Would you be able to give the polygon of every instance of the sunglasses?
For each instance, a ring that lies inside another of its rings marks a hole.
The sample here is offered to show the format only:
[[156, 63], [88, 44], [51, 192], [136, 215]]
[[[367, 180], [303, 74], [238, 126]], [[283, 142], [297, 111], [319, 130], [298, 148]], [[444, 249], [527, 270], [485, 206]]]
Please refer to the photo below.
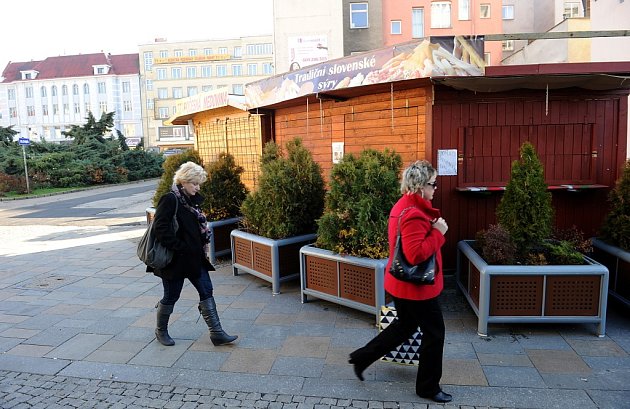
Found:
[[437, 189], [438, 185], [437, 181], [433, 182], [427, 182], [427, 185], [429, 185], [433, 187], [435, 189]]

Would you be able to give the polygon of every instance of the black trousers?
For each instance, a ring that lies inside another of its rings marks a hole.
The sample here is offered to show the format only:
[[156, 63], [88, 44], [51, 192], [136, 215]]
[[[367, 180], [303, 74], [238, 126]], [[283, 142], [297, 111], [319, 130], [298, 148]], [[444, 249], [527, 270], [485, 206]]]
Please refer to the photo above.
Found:
[[421, 344], [419, 352], [419, 363], [416, 381], [416, 394], [430, 396], [437, 394], [441, 390], [439, 384], [442, 374], [443, 347], [445, 336], [445, 329], [442, 312], [437, 298], [419, 301], [394, 298], [394, 302], [397, 312], [397, 318], [384, 330], [363, 347], [351, 353], [351, 358], [361, 366], [366, 367], [410, 338], [419, 326], [422, 333]]

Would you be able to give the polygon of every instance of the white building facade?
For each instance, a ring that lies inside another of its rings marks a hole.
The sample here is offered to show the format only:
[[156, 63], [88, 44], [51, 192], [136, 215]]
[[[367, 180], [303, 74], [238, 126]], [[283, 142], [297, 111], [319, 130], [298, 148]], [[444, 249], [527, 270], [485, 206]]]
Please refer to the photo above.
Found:
[[12, 126], [14, 130], [19, 132], [18, 137], [28, 137], [35, 141], [45, 140], [49, 142], [62, 143], [69, 142], [62, 132], [70, 129], [72, 125], [84, 125], [89, 111], [98, 120], [103, 112], [114, 112], [114, 129], [119, 131], [127, 138], [129, 146], [135, 146], [143, 136], [139, 73], [138, 54], [112, 55], [100, 53], [70, 56], [50, 57], [42, 61], [8, 63], [0, 79], [0, 126], [7, 127]]

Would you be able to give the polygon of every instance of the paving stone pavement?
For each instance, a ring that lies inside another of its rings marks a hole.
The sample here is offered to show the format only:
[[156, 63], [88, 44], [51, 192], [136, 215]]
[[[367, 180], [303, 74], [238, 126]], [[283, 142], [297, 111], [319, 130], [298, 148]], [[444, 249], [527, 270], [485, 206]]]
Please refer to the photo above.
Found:
[[316, 299], [302, 305], [298, 282], [283, 283], [280, 294], [273, 297], [269, 283], [247, 274], [233, 275], [229, 259], [221, 259], [212, 278], [224, 329], [240, 336], [235, 345], [213, 347], [197, 310], [197, 294], [187, 283], [173, 314], [169, 330], [177, 345], [166, 348], [155, 341], [153, 334], [155, 304], [162, 294], [159, 279], [147, 274], [135, 255], [135, 246], [144, 228], [144, 211], [151, 195], [131, 197], [124, 210], [112, 211], [107, 220], [23, 218], [24, 204], [0, 202], [0, 408], [191, 408], [222, 407], [319, 409], [351, 407], [364, 409], [423, 408], [630, 408], [630, 320], [628, 312], [613, 305], [609, 307], [606, 337], [595, 337], [595, 326], [571, 324], [491, 325], [489, 338], [476, 335], [476, 317], [449, 277], [441, 299], [447, 329], [442, 383], [444, 390], [455, 395], [451, 405], [438, 405], [413, 394], [416, 367], [378, 362], [366, 370], [366, 382], [357, 381], [346, 355], [376, 335], [374, 316]]

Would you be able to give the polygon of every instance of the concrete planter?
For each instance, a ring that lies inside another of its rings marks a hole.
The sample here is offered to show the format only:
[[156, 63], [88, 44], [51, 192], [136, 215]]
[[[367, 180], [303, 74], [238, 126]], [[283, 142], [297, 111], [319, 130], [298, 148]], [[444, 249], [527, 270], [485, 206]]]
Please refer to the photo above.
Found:
[[[230, 254], [231, 250], [230, 234], [232, 230], [237, 228], [241, 218], [239, 217], [209, 222], [207, 224], [211, 232], [211, 236], [209, 246], [209, 253], [208, 257], [213, 264], [217, 262], [217, 257]], [[155, 207], [148, 207], [146, 210], [147, 225], [152, 221], [155, 214]]]
[[231, 244], [233, 271], [235, 276], [241, 271], [246, 272], [272, 283], [272, 293], [275, 295], [280, 293], [280, 283], [286, 281], [298, 278], [300, 273], [299, 250], [302, 246], [312, 243], [316, 240], [316, 234], [308, 234], [277, 240], [270, 239], [240, 230], [231, 230]]
[[384, 272], [388, 259], [377, 260], [350, 256], [343, 256], [328, 250], [320, 249], [310, 245], [300, 248], [300, 273], [302, 302], [307, 302], [307, 297], [311, 296], [373, 314], [377, 317], [377, 325], [381, 306], [385, 305]]
[[478, 334], [487, 337], [489, 323], [596, 323], [598, 336], [604, 336], [606, 315], [609, 273], [607, 268], [594, 260], [585, 256], [586, 265], [557, 265], [535, 266], [507, 265], [488, 265], [472, 247], [473, 241], [462, 241], [458, 242], [456, 282], [478, 317]]
[[593, 238], [592, 242], [594, 250], [592, 258], [599, 262], [608, 268], [610, 274], [608, 294], [617, 300], [623, 303], [626, 307], [630, 307], [630, 252], [624, 250], [618, 247], [608, 244], [597, 238]]

